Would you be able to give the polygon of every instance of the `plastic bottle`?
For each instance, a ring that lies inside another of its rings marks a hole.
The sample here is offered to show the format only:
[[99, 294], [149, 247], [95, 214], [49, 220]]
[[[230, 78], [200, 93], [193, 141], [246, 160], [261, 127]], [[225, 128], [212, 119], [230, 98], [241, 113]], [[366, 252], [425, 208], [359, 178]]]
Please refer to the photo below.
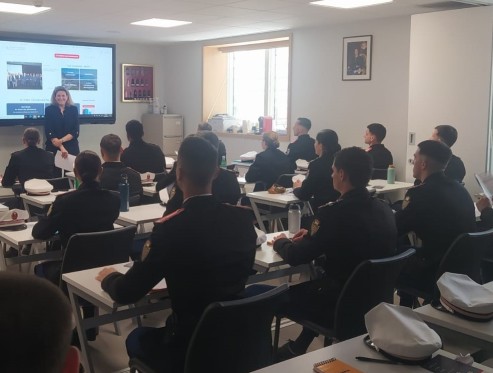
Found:
[[388, 168], [387, 171], [387, 183], [390, 184], [395, 184], [395, 167], [392, 163]]
[[124, 212], [129, 211], [129, 192], [128, 175], [126, 174], [122, 174], [121, 176], [121, 180], [118, 186], [119, 187], [120, 201], [120, 212]]
[[221, 162], [220, 167], [224, 169], [226, 169], [227, 166], [226, 157], [224, 154], [221, 159]]
[[80, 184], [80, 183], [79, 179], [75, 178], [74, 181], [74, 189], [78, 190], [77, 189], [79, 188]]
[[288, 228], [290, 236], [292, 236], [297, 233], [300, 229], [301, 225], [301, 212], [300, 208], [298, 204], [292, 204], [289, 206], [288, 217]]

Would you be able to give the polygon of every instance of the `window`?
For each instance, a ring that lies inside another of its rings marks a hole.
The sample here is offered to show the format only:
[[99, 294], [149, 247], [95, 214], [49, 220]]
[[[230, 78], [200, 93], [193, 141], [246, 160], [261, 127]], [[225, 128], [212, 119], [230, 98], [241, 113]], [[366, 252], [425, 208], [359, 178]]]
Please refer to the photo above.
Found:
[[254, 43], [204, 47], [204, 116], [203, 120], [208, 120], [216, 131], [221, 131], [237, 133], [259, 133], [259, 117], [272, 117], [272, 129], [280, 134], [287, 134], [288, 117], [289, 109], [288, 103], [289, 91], [289, 62], [290, 56], [289, 37], [273, 41], [258, 41]]

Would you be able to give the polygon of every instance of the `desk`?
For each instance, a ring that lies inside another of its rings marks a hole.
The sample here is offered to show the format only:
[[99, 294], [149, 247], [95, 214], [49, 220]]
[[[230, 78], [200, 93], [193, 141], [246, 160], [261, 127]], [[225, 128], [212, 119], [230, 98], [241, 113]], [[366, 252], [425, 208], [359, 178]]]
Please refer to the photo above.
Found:
[[375, 191], [376, 194], [384, 194], [399, 191], [406, 190], [414, 186], [414, 183], [402, 182], [397, 181], [393, 184], [388, 184], [386, 180], [375, 179], [369, 181], [369, 187], [366, 188], [370, 191]]
[[[125, 306], [114, 302], [107, 293], [102, 290], [100, 282], [95, 279], [96, 276], [103, 267], [64, 274], [62, 276], [62, 280], [66, 282], [72, 307], [76, 320], [77, 331], [81, 345], [82, 359], [86, 371], [92, 373], [94, 369], [91, 358], [88, 352], [88, 343], [86, 338], [85, 331], [90, 328], [162, 310], [170, 307], [169, 298], [162, 300], [161, 298], [167, 295], [165, 281], [160, 282], [157, 287], [160, 291], [153, 292], [146, 296], [143, 300], [136, 304], [131, 306]], [[83, 298], [96, 306], [110, 313], [102, 315], [97, 315], [91, 318], [83, 319], [79, 301], [79, 297]], [[111, 265], [120, 272], [125, 273], [129, 269], [122, 264]], [[153, 302], [148, 302], [152, 299], [156, 300]]]
[[[365, 373], [429, 373], [429, 371], [418, 366], [404, 365], [394, 365], [357, 361], [354, 356], [363, 356], [380, 359], [386, 359], [382, 355], [366, 346], [363, 341], [363, 336], [359, 336], [352, 339], [347, 340], [300, 356], [256, 371], [253, 373], [313, 373], [313, 364], [322, 361], [327, 360], [334, 357], [341, 360]], [[472, 366], [482, 369], [486, 372], [493, 372], [492, 369], [476, 363]], [[443, 350], [439, 350], [436, 354], [443, 355], [451, 358], [455, 358], [455, 356]]]
[[[50, 251], [43, 253], [26, 255], [22, 255], [22, 250], [24, 246], [30, 244], [47, 242], [44, 240], [36, 239], [32, 237], [32, 229], [35, 223], [36, 222], [30, 222], [25, 225], [27, 225], [27, 229], [16, 231], [4, 230], [0, 230], [0, 240], [1, 244], [0, 251], [0, 270], [5, 270], [7, 265], [35, 262], [41, 260], [54, 260], [61, 259], [62, 255], [62, 251]], [[8, 248], [10, 246], [18, 250], [18, 257], [4, 258], [4, 249]], [[49, 240], [59, 239], [56, 236]]]
[[493, 351], [493, 320], [488, 322], [476, 322], [467, 320], [454, 315], [437, 310], [430, 305], [426, 305], [415, 309], [414, 310], [421, 318], [441, 335], [445, 335], [449, 336], [451, 340], [455, 340], [460, 339], [460, 342], [466, 343], [489, 351]]
[[4, 212], [9, 210], [9, 208], [3, 204], [0, 204], [0, 212]]
[[[250, 199], [251, 205], [257, 221], [259, 225], [260, 229], [266, 232], [266, 228], [262, 220], [262, 217], [258, 208], [258, 204], [263, 204], [275, 207], [286, 208], [291, 204], [294, 203], [302, 202], [291, 192], [280, 194], [271, 194], [266, 191], [261, 191], [259, 192], [255, 192], [247, 193], [247, 197]], [[262, 215], [267, 220], [271, 220], [285, 216], [286, 216], [286, 212], [281, 213]], [[309, 214], [312, 212], [307, 209], [308, 204], [304, 202], [304, 207], [302, 213]]]
[[49, 206], [53, 203], [57, 196], [65, 193], [68, 191], [61, 191], [57, 192], [53, 192], [48, 195], [44, 195], [40, 196], [36, 195], [31, 195], [23, 193], [19, 196], [22, 198], [24, 205], [26, 211], [29, 211], [29, 205], [31, 205], [39, 208], [43, 208]]
[[253, 159], [252, 161], [248, 161], [234, 160], [234, 161], [230, 163], [233, 165], [235, 165], [236, 170], [237, 169], [241, 176], [245, 176], [244, 175], [248, 170], [248, 169], [253, 163]]
[[154, 222], [163, 216], [166, 207], [158, 203], [154, 203], [156, 204], [152, 204], [130, 207], [128, 212], [120, 212], [120, 214], [116, 221], [116, 223], [123, 226], [136, 225], [138, 226], [137, 233], [140, 234], [144, 233], [144, 223]]
[[149, 185], [143, 186], [143, 195], [150, 197], [153, 197], [159, 193], [156, 190], [156, 184], [158, 183], [153, 182], [152, 185]]

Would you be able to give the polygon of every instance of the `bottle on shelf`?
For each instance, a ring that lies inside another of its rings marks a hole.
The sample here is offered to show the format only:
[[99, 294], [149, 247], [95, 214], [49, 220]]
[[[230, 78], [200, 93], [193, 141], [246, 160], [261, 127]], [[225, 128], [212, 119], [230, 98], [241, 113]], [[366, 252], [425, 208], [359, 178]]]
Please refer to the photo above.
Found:
[[129, 211], [129, 192], [128, 175], [126, 174], [122, 174], [121, 176], [121, 180], [118, 186], [120, 197], [120, 212], [124, 212]]

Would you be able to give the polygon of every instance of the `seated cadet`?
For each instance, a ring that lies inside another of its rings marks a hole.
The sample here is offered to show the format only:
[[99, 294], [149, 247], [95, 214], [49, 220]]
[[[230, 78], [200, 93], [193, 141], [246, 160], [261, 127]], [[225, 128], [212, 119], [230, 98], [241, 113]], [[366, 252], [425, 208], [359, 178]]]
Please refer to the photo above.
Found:
[[[412, 231], [422, 241], [422, 247], [418, 248], [416, 254], [407, 263], [398, 280], [397, 289], [412, 288], [433, 294], [436, 279], [435, 275], [439, 264], [443, 256], [451, 244], [460, 234], [475, 231], [475, 214], [473, 201], [465, 188], [455, 180], [445, 176], [444, 170], [451, 155], [451, 149], [442, 142], [427, 140], [418, 144], [418, 148], [414, 155], [413, 177], [423, 182], [419, 185], [409, 189], [402, 204], [402, 210], [395, 213], [395, 217], [399, 235], [404, 235]], [[400, 304], [404, 306], [411, 306], [416, 302], [414, 298], [400, 290]]]
[[364, 138], [365, 144], [370, 145], [366, 150], [373, 160], [373, 168], [372, 179], [387, 179], [387, 170], [389, 165], [393, 164], [393, 158], [391, 153], [382, 143], [386, 135], [386, 129], [381, 123], [373, 123], [368, 125]]
[[307, 118], [299, 117], [296, 121], [293, 127], [293, 133], [297, 138], [295, 141], [289, 144], [286, 153], [291, 163], [292, 170], [296, 169], [296, 160], [300, 159], [310, 161], [316, 158], [317, 156], [314, 151], [314, 140], [307, 134], [311, 128], [311, 121]]
[[18, 179], [22, 189], [25, 181], [35, 178], [40, 179], [48, 179], [54, 177], [54, 154], [36, 146], [40, 143], [40, 132], [35, 128], [30, 127], [25, 130], [22, 139], [25, 149], [12, 153], [9, 163], [5, 170], [2, 180], [2, 186], [7, 187], [12, 187]]
[[128, 178], [129, 188], [130, 205], [134, 206], [139, 204], [143, 193], [142, 183], [139, 173], [128, 167], [122, 162], [120, 160], [120, 155], [122, 151], [120, 137], [114, 134], [107, 134], [101, 140], [100, 145], [101, 155], [104, 162], [102, 165], [102, 172], [99, 179], [101, 188], [114, 191], [119, 191], [118, 185], [122, 179], [122, 174], [126, 174]]
[[[218, 147], [217, 145], [218, 151], [218, 157], [221, 163], [223, 155], [224, 156], [226, 160], [226, 149], [224, 144], [221, 140], [217, 140], [219, 141]], [[198, 127], [197, 132], [204, 131], [212, 131], [212, 126], [207, 122], [203, 122], [198, 125]]]
[[[212, 195], [220, 202], [236, 205], [240, 197], [241, 193], [240, 187], [235, 173], [231, 171], [220, 168], [219, 167], [217, 175], [212, 182]], [[183, 202], [183, 193], [176, 183], [170, 193], [170, 198], [167, 203], [164, 215], [169, 215], [181, 207]], [[196, 134], [197, 137], [201, 137], [208, 141], [217, 149], [219, 139], [212, 131], [201, 131]], [[156, 190], [158, 191], [164, 188], [164, 181], [169, 181], [173, 175], [176, 179], [176, 161], [173, 168], [166, 178], [157, 183]], [[218, 164], [222, 161], [218, 158]]]
[[[333, 314], [338, 296], [353, 270], [364, 260], [381, 258], [393, 255], [395, 251], [397, 234], [393, 212], [385, 202], [371, 196], [366, 188], [372, 170], [370, 157], [365, 151], [357, 147], [346, 148], [335, 154], [332, 177], [334, 189], [341, 193], [339, 200], [320, 207], [311, 228], [311, 233], [303, 229], [290, 240], [283, 233], [274, 239], [273, 248], [291, 266], [308, 263], [324, 254], [326, 258], [324, 265], [325, 273], [322, 278], [292, 286], [289, 290], [289, 304], [284, 312], [287, 316], [294, 315], [328, 327], [333, 320]], [[278, 356], [281, 361], [305, 353], [316, 334], [308, 329], [304, 329], [295, 341], [290, 341], [279, 349]]]
[[173, 312], [163, 328], [140, 327], [131, 332], [126, 341], [129, 358], [137, 357], [156, 371], [183, 372], [185, 355], [190, 338], [204, 310], [211, 302], [236, 299], [241, 296], [247, 279], [253, 267], [256, 242], [256, 234], [248, 211], [243, 208], [220, 203], [211, 194], [213, 177], [217, 172], [217, 151], [207, 140], [194, 136], [189, 136], [182, 142], [178, 154], [176, 174], [177, 184], [183, 192], [184, 200], [183, 207], [174, 213], [163, 218], [155, 224], [151, 237], [149, 254], [140, 262], [136, 262], [125, 275], [117, 272], [112, 268], [104, 268], [96, 278], [102, 282], [101, 286], [117, 302], [123, 304], [136, 302], [145, 295], [164, 277], [169, 291]]
[[480, 216], [480, 220], [481, 221], [477, 222], [478, 226], [478, 230], [487, 230], [493, 228], [493, 213], [492, 202], [487, 197], [483, 196], [476, 202], [476, 206], [481, 215]]
[[[447, 125], [438, 125], [434, 130], [431, 136], [431, 140], [440, 141], [446, 144], [450, 148], [454, 145], [457, 140], [458, 136], [458, 132], [453, 126]], [[456, 180], [460, 183], [462, 182], [465, 176], [466, 172], [464, 164], [462, 160], [458, 157], [452, 154], [450, 159], [444, 171], [445, 175], [452, 179]]]
[[127, 138], [129, 142], [129, 146], [121, 153], [121, 160], [124, 164], [140, 173], [150, 172], [155, 173], [161, 173], [165, 172], [165, 158], [163, 152], [159, 146], [143, 141], [144, 132], [142, 123], [137, 120], [131, 120], [126, 125]]
[[326, 129], [319, 132], [316, 137], [315, 144], [315, 152], [319, 157], [309, 163], [308, 172], [304, 181], [296, 181], [293, 185], [293, 192], [295, 196], [302, 200], [309, 200], [314, 212], [316, 212], [321, 205], [337, 200], [340, 194], [333, 188], [332, 173], [332, 167], [334, 159], [334, 155], [342, 149], [338, 142], [338, 137], [336, 132], [330, 129]]
[[[97, 180], [102, 171], [101, 161], [97, 154], [91, 151], [83, 151], [75, 158], [74, 170], [75, 176], [82, 183], [77, 190], [58, 195], [49, 210], [46, 216], [41, 216], [38, 221], [33, 227], [32, 234], [34, 238], [46, 240], [58, 232], [63, 250], [66, 246], [69, 239], [73, 234], [78, 233], [92, 232], [112, 230], [114, 222], [119, 215], [119, 197], [107, 190], [102, 190]], [[57, 284], [59, 284], [61, 261], [48, 261], [36, 266], [36, 272]]]
[[0, 327], [2, 338], [0, 345], [2, 356], [0, 364], [3, 372], [72, 373], [79, 373], [79, 351], [74, 347], [70, 346], [70, 342], [74, 325], [71, 305], [60, 289], [47, 281], [28, 274], [9, 271], [0, 272], [0, 303], [2, 307], [0, 322]]
[[[248, 169], [245, 178], [247, 182], [261, 182], [265, 184], [265, 189], [270, 188], [276, 181], [280, 175], [294, 173], [295, 167], [290, 162], [289, 158], [282, 152], [278, 148], [280, 144], [279, 143], [277, 132], [271, 131], [263, 134], [262, 137], [262, 147], [264, 151], [257, 154], [255, 160]], [[254, 190], [264, 190], [256, 186]], [[314, 151], [312, 143], [312, 150]]]

